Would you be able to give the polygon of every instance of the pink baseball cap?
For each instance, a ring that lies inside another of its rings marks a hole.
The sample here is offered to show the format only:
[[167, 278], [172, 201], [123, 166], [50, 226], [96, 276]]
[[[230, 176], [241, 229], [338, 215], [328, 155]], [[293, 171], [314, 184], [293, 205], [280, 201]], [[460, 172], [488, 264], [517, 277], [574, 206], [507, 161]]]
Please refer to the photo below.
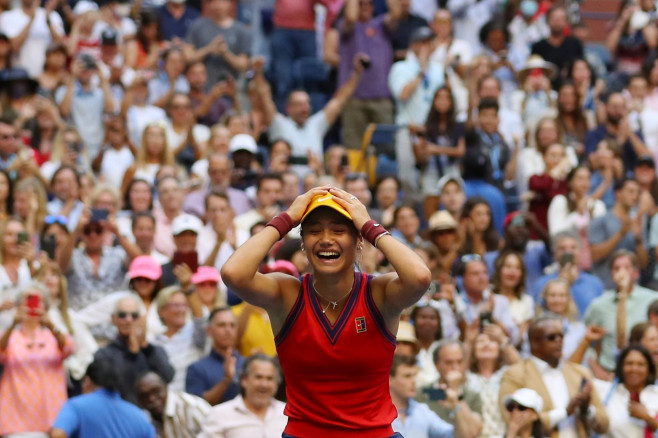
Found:
[[138, 256], [131, 262], [128, 273], [130, 279], [141, 278], [147, 278], [154, 281], [160, 279], [162, 276], [162, 269], [159, 263], [153, 258], [149, 256]]
[[270, 272], [278, 272], [287, 274], [295, 277], [299, 277], [299, 274], [294, 264], [290, 261], [281, 259], [276, 261], [268, 266]]
[[216, 268], [209, 266], [200, 266], [197, 271], [197, 272], [193, 274], [191, 280], [193, 284], [198, 284], [206, 282], [213, 282], [218, 283], [220, 279], [220, 276]]

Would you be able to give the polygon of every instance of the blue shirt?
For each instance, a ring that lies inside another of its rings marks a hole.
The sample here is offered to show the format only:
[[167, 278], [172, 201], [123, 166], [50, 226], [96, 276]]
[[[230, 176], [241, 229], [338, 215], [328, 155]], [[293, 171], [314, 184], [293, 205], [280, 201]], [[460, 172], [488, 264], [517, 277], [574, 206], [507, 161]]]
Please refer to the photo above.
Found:
[[[596, 276], [585, 272], [581, 272], [574, 282], [571, 286], [571, 294], [581, 316], [583, 316], [592, 301], [603, 294], [604, 289], [603, 284]], [[533, 287], [529, 290], [536, 303], [541, 302], [541, 291], [548, 281], [558, 278], [559, 272], [542, 276], [534, 283]]]
[[406, 413], [406, 417], [403, 424], [398, 417], [392, 423], [393, 430], [406, 437], [425, 438], [446, 438], [454, 436], [454, 427], [450, 424], [443, 420], [424, 403], [418, 402], [410, 398]]
[[169, 41], [176, 37], [177, 37], [183, 40], [186, 36], [191, 23], [200, 16], [200, 13], [194, 8], [188, 5], [185, 6], [185, 10], [180, 19], [176, 19], [164, 4], [158, 10], [160, 18], [160, 23], [164, 39]]
[[[607, 190], [602, 194], [601, 201], [606, 205], [606, 210], [610, 210], [614, 205], [615, 201], [614, 188], [614, 184], [610, 184]], [[591, 186], [588, 194], [594, 193], [597, 189], [604, 181], [603, 177], [599, 171], [594, 171], [591, 176]]]
[[[187, 372], [185, 386], [185, 391], [199, 397], [203, 397], [203, 393], [211, 388], [223, 379], [225, 371], [224, 357], [212, 349], [210, 354], [189, 366]], [[239, 392], [238, 375], [243, 366], [245, 359], [235, 351], [233, 356], [237, 358], [236, 369], [237, 371], [233, 382], [229, 384], [220, 402], [224, 402], [233, 399]]]
[[53, 428], [63, 430], [69, 438], [115, 438], [119, 437], [128, 438], [156, 438], [155, 430], [144, 413], [136, 406], [122, 399], [118, 392], [111, 391], [104, 389], [99, 389], [91, 393], [75, 397], [67, 401], [60, 411], [54, 423]]
[[481, 196], [488, 202], [491, 209], [492, 217], [496, 230], [501, 234], [503, 233], [503, 223], [507, 213], [506, 208], [505, 199], [502, 193], [499, 189], [483, 180], [466, 180], [464, 183], [464, 191], [467, 198], [474, 196]]

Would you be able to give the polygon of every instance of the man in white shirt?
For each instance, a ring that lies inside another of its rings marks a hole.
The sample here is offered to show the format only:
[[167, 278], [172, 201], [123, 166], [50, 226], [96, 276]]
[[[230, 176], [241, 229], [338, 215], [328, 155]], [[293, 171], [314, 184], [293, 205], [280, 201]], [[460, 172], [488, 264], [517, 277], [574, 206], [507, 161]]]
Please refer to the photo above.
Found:
[[282, 177], [278, 174], [263, 174], [257, 179], [256, 198], [256, 206], [252, 209], [236, 217], [235, 223], [238, 228], [245, 231], [250, 231], [251, 227], [257, 223], [262, 221], [266, 222], [270, 220], [280, 212], [281, 208], [279, 204], [282, 197], [283, 186]]
[[12, 49], [15, 55], [15, 67], [22, 67], [28, 71], [30, 77], [35, 78], [42, 73], [46, 55], [46, 48], [53, 42], [59, 42], [64, 34], [62, 19], [54, 10], [57, 5], [57, 1], [51, 0], [46, 2], [45, 8], [39, 7], [39, 0], [22, 0], [21, 6], [5, 12], [0, 15], [0, 31], [10, 37]]
[[562, 361], [562, 348], [564, 331], [561, 317], [548, 313], [534, 318], [529, 325], [528, 334], [532, 356], [510, 367], [503, 376], [499, 393], [501, 408], [505, 421], [509, 421], [509, 415], [501, 404], [506, 396], [521, 388], [529, 388], [534, 390], [544, 399], [543, 408], [540, 418], [546, 431], [550, 431], [551, 438], [581, 437], [586, 438], [589, 431], [600, 434], [605, 433], [608, 428], [608, 417], [598, 394], [592, 386], [592, 377], [588, 370], [578, 364]]
[[273, 398], [277, 390], [280, 379], [279, 369], [274, 358], [261, 354], [254, 354], [245, 361], [240, 381], [242, 395], [213, 407], [202, 426], [202, 430], [197, 438], [251, 438], [255, 437], [270, 438], [277, 438], [281, 436], [287, 422], [287, 417], [282, 413], [286, 404]]

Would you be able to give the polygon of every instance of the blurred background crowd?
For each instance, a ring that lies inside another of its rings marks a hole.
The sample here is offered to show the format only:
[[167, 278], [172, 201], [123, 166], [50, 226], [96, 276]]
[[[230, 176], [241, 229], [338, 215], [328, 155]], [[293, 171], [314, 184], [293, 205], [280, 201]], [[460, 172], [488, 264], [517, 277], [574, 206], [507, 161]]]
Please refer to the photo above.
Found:
[[[267, 312], [242, 301], [226, 288], [218, 272], [234, 250], [307, 189], [326, 183], [342, 187], [368, 207], [371, 216], [424, 258], [435, 279], [425, 297], [403, 316], [389, 385], [399, 416], [393, 426], [406, 437], [582, 436], [649, 437], [658, 429], [658, 389], [655, 385], [658, 345], [658, 13], [653, 0], [615, 0], [617, 11], [605, 28], [604, 41], [594, 41], [577, 1], [511, 0], [0, 0], [0, 437], [208, 437], [281, 436], [285, 395]], [[263, 261], [261, 271], [301, 275], [309, 271], [298, 230], [293, 230]], [[365, 242], [356, 269], [376, 276], [391, 269], [381, 252]]]

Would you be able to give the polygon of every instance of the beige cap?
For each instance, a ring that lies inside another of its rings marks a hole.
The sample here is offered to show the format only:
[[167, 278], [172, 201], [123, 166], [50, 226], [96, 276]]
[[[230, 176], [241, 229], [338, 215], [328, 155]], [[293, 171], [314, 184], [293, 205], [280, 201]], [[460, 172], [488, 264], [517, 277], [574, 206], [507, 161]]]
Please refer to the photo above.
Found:
[[409, 322], [405, 321], [400, 321], [396, 338], [397, 342], [404, 342], [412, 344], [417, 355], [420, 350], [420, 345], [415, 335], [415, 330], [413, 326]]
[[442, 210], [434, 213], [432, 215], [429, 219], [429, 231], [435, 231], [457, 229], [458, 225], [456, 221], [448, 211]]

